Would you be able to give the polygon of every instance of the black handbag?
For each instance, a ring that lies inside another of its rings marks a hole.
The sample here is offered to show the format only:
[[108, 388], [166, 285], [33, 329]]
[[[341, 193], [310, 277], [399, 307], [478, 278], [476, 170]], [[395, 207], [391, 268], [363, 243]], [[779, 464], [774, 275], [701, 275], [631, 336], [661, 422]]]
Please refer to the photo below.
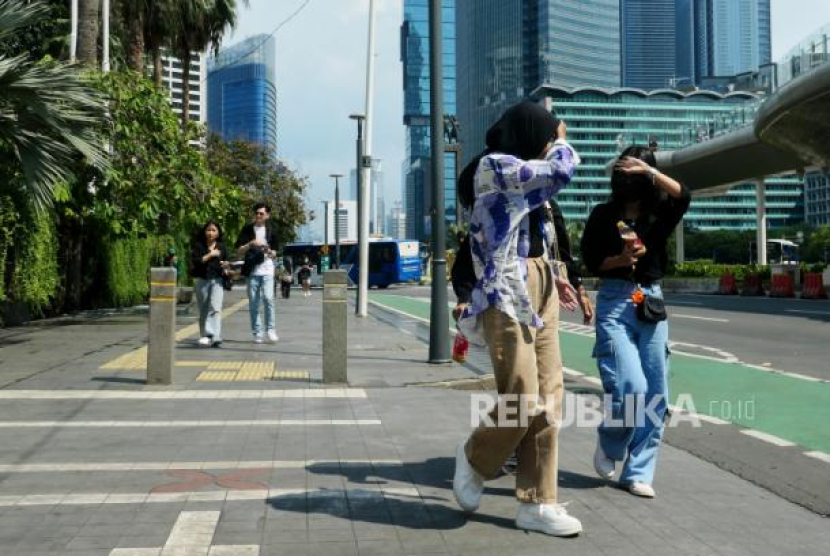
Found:
[[637, 316], [640, 321], [655, 324], [667, 320], [668, 316], [663, 298], [656, 297], [649, 295], [645, 295], [643, 301], [637, 305]]

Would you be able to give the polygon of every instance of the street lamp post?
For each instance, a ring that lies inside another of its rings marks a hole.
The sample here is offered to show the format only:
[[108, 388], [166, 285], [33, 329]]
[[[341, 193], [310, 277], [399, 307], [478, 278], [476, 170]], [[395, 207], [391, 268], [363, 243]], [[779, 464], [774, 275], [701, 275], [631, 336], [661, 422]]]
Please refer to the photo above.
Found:
[[334, 268], [339, 270], [340, 260], [340, 237], [339, 214], [340, 205], [339, 186], [339, 179], [344, 176], [341, 174], [331, 174], [329, 175], [335, 179], [335, 199], [334, 222], [335, 245]]
[[353, 114], [349, 117], [357, 122], [357, 141], [356, 170], [358, 201], [358, 269], [359, 273], [356, 312], [357, 316], [367, 316], [368, 294], [368, 225], [367, 216], [364, 212], [365, 205], [368, 201], [363, 171], [364, 165], [363, 124], [365, 120], [365, 116], [361, 114]]
[[431, 125], [431, 178], [432, 200], [432, 266], [429, 362], [433, 364], [441, 364], [450, 362], [446, 267], [446, 221], [444, 195], [444, 140], [443, 129], [444, 119], [442, 25], [442, 0], [429, 0], [429, 9], [430, 87]]

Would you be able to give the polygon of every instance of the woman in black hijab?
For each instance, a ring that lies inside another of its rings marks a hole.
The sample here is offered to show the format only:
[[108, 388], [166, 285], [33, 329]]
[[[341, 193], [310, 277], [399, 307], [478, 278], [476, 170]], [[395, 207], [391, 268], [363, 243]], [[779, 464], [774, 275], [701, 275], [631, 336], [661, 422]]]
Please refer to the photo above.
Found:
[[516, 495], [521, 504], [515, 521], [518, 528], [559, 536], [572, 536], [581, 533], [581, 522], [568, 514], [557, 499], [557, 441], [563, 391], [562, 367], [558, 339], [558, 314], [560, 301], [571, 310], [576, 306], [574, 291], [565, 278], [555, 276], [547, 254], [553, 245], [552, 229], [545, 215], [548, 200], [569, 183], [579, 157], [565, 141], [566, 126], [540, 105], [526, 101], [509, 109], [487, 133], [487, 150], [475, 159], [460, 176], [459, 193], [463, 203], [473, 206], [470, 227], [470, 248], [476, 279], [468, 305], [458, 319], [459, 329], [474, 343], [485, 343], [489, 349], [501, 403], [482, 419], [484, 423], [457, 449], [454, 494], [460, 506], [467, 511], [477, 510], [485, 480], [494, 478], [509, 455], [517, 452]]

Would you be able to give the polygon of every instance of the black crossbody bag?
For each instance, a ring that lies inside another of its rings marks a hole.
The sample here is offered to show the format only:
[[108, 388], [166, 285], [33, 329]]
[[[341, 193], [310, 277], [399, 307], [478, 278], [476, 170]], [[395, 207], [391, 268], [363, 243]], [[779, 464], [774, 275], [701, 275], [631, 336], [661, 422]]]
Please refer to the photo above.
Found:
[[642, 302], [637, 305], [637, 316], [640, 321], [655, 324], [667, 320], [668, 316], [664, 300], [661, 298], [645, 294]]

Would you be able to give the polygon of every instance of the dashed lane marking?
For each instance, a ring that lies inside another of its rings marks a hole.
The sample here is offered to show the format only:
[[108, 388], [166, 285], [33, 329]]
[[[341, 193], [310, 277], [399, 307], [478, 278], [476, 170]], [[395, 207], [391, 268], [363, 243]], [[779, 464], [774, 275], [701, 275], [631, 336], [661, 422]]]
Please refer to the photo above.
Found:
[[768, 443], [781, 447], [792, 447], [797, 445], [794, 443], [779, 437], [752, 429], [742, 429], [741, 433], [761, 440]]
[[818, 451], [810, 451], [808, 452], [803, 452], [806, 456], [823, 461], [830, 464], [830, 454]]

